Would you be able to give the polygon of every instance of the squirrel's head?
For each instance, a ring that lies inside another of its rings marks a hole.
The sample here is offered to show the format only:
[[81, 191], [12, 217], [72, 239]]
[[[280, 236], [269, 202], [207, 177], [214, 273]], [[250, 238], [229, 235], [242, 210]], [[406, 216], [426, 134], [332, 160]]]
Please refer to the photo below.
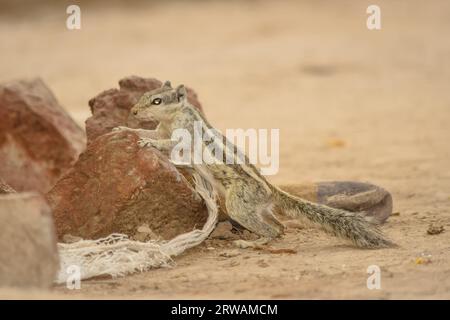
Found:
[[174, 89], [169, 81], [164, 82], [160, 88], [150, 91], [145, 93], [133, 107], [131, 110], [130, 116], [132, 116], [139, 120], [150, 120], [150, 119], [162, 122], [169, 120], [187, 101], [187, 92], [184, 85], [180, 85]]

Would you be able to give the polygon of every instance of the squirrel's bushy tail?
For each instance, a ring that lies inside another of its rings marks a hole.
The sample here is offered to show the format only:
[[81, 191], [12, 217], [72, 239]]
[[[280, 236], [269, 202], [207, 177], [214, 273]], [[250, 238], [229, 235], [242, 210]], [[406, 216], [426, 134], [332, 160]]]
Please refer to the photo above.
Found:
[[273, 189], [276, 204], [285, 214], [295, 218], [305, 217], [312, 222], [319, 225], [329, 232], [336, 236], [350, 240], [359, 247], [368, 248], [380, 248], [393, 246], [394, 244], [383, 236], [377, 225], [361, 214], [340, 209], [337, 209], [307, 201], [292, 195], [278, 188]]

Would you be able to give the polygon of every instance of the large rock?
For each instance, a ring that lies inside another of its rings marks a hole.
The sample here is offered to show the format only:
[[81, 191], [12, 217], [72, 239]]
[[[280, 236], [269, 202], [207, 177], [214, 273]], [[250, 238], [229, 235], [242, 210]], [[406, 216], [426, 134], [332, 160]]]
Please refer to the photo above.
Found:
[[4, 287], [43, 288], [49, 288], [52, 284], [59, 268], [59, 263], [54, 226], [50, 209], [48, 205], [42, 197], [36, 193], [13, 193], [0, 195], [0, 286]]
[[378, 222], [385, 222], [392, 213], [393, 203], [391, 194], [381, 187], [368, 183], [352, 181], [330, 181], [328, 182], [306, 183], [301, 184], [281, 185], [281, 189], [292, 194], [310, 201], [326, 205], [332, 207], [346, 210], [354, 212], [361, 212], [369, 216], [376, 218]]
[[0, 176], [13, 188], [18, 191], [38, 190], [44, 192], [48, 191], [58, 179], [75, 161], [85, 145], [85, 136], [83, 131], [70, 117], [58, 103], [54, 96], [41, 79], [23, 80], [0, 85], [0, 164]]
[[[86, 120], [86, 131], [88, 140], [88, 144], [93, 141], [97, 137], [109, 132], [115, 127], [120, 126], [127, 126], [133, 128], [155, 129], [157, 122], [152, 121], [140, 122], [132, 117], [129, 117], [129, 111], [144, 93], [160, 87], [162, 82], [153, 78], [143, 78], [134, 76], [124, 78], [119, 81], [119, 89], [109, 89], [99, 94], [88, 102], [91, 109], [92, 116]], [[191, 89], [187, 88], [189, 102], [191, 103], [201, 111], [203, 111], [200, 103], [197, 98], [197, 94]]]
[[47, 198], [54, 214], [58, 237], [62, 240], [65, 234], [93, 239], [108, 235], [115, 232], [123, 233], [133, 237], [143, 229], [150, 229], [152, 233], [164, 239], [170, 239], [177, 235], [191, 230], [195, 227], [201, 228], [206, 220], [207, 214], [202, 201], [191, 188], [185, 177], [168, 161], [167, 157], [152, 147], [141, 148], [137, 144], [139, 137], [137, 133], [128, 131], [106, 133], [90, 143], [72, 169], [63, 176], [48, 194]]

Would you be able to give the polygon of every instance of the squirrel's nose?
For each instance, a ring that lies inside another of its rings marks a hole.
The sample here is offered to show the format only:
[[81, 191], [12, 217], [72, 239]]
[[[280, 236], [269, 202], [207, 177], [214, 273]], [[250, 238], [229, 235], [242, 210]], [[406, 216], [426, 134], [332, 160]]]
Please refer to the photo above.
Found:
[[134, 110], [132, 111], [133, 115], [137, 115], [138, 113], [138, 111], [136, 110]]

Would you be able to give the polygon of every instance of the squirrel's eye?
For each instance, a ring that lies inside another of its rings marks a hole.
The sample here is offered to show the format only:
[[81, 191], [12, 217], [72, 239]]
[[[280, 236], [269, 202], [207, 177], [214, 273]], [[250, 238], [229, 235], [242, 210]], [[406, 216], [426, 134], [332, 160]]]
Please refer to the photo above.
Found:
[[161, 98], [156, 98], [152, 100], [152, 104], [154, 105], [158, 105], [161, 104], [162, 101]]

